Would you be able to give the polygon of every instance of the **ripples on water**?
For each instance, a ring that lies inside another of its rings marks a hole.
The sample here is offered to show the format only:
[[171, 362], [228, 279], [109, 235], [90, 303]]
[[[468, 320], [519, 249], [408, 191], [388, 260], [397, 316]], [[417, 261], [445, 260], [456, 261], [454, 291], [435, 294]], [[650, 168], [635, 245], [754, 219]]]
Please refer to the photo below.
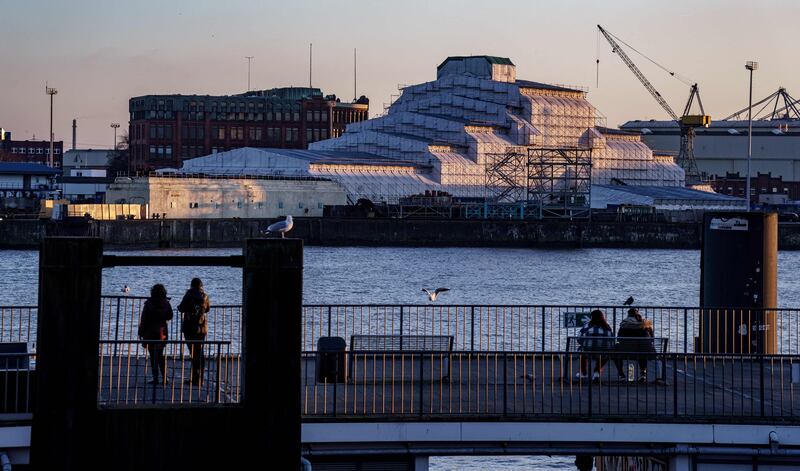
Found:
[[[305, 249], [304, 302], [309, 304], [414, 303], [427, 302], [420, 288], [448, 287], [452, 290], [441, 297], [442, 304], [619, 304], [632, 294], [640, 305], [675, 305], [694, 306], [699, 303], [699, 251], [606, 249], [561, 250], [461, 248], [342, 248], [310, 247]], [[153, 283], [164, 283], [172, 297], [179, 299], [192, 277], [199, 276], [216, 304], [241, 304], [241, 270], [232, 268], [158, 267], [104, 269], [103, 294], [118, 294], [126, 283], [131, 289], [131, 295], [146, 296]], [[37, 303], [38, 253], [34, 251], [0, 251], [0, 305], [33, 305]], [[431, 459], [431, 469], [442, 471], [574, 469], [573, 457], [449, 457]], [[800, 278], [793, 273], [800, 260], [800, 252], [780, 252], [779, 257], [779, 307], [797, 307], [800, 303]], [[177, 255], [227, 255], [241, 253], [234, 249], [127, 251], [120, 254]]]

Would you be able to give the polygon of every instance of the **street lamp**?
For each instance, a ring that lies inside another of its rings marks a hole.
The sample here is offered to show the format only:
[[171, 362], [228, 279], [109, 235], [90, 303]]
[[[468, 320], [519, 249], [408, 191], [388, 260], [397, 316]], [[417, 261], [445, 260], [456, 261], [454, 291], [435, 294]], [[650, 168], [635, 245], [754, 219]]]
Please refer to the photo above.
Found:
[[750, 212], [751, 202], [751, 169], [752, 147], [752, 97], [753, 71], [758, 70], [758, 62], [752, 61], [747, 61], [745, 67], [750, 73], [749, 99], [748, 114], [748, 151], [747, 160], [746, 183], [746, 193], [747, 211]]
[[120, 126], [120, 124], [115, 122], [110, 123], [110, 127], [114, 129], [114, 147], [113, 145], [114, 150], [117, 150], [117, 130]]
[[54, 146], [53, 123], [53, 96], [57, 93], [57, 89], [50, 87], [46, 86], [46, 94], [50, 96], [50, 141], [48, 161], [48, 166], [53, 168], [54, 164], [53, 156], [54, 152]]

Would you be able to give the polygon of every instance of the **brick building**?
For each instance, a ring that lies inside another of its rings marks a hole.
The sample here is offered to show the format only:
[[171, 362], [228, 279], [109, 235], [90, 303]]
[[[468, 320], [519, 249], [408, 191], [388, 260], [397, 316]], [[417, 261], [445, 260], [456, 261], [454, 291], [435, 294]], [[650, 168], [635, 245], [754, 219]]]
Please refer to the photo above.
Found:
[[[765, 173], [758, 172], [757, 176], [751, 178], [751, 202], [756, 203], [765, 198], [760, 195], [786, 195], [786, 199], [794, 201], [800, 200], [800, 182], [788, 181], [784, 181], [781, 176], [772, 176], [771, 172]], [[746, 187], [746, 182], [744, 177], [737, 172], [732, 173], [728, 172], [724, 177], [719, 177], [711, 182], [712, 188], [718, 193], [744, 198]]]
[[290, 87], [248, 92], [244, 94], [225, 96], [191, 95], [150, 95], [131, 98], [129, 103], [130, 119], [129, 139], [131, 164], [134, 170], [147, 170], [166, 167], [179, 167], [182, 160], [243, 147], [261, 147], [305, 149], [310, 143], [341, 135], [347, 124], [368, 119], [369, 100], [363, 96], [353, 103], [343, 103], [333, 95], [324, 96], [318, 88]]
[[[27, 163], [37, 163], [47, 165], [50, 148], [50, 142], [45, 140], [29, 140], [21, 141], [12, 139], [12, 133], [6, 130], [0, 129], [0, 161]], [[61, 163], [63, 148], [63, 141], [54, 141], [54, 157], [53, 161], [54, 167], [60, 167]]]

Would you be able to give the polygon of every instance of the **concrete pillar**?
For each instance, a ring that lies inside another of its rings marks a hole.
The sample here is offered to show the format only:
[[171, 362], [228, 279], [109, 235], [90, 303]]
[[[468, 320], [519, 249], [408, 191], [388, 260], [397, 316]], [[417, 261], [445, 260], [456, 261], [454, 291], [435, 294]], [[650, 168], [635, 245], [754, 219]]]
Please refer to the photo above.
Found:
[[62, 470], [79, 469], [92, 462], [97, 444], [93, 438], [96, 433], [98, 375], [101, 296], [102, 240], [98, 238], [57, 237], [45, 239], [40, 250], [36, 375], [37, 395], [33, 419], [31, 443], [31, 463], [34, 469]]
[[668, 471], [692, 471], [692, 458], [688, 455], [679, 455], [670, 457], [668, 465]]
[[245, 242], [243, 282], [243, 355], [244, 359], [242, 401], [247, 412], [242, 437], [246, 445], [274, 463], [294, 463], [293, 467], [298, 467], [301, 455], [301, 369], [300, 364], [301, 340], [303, 243], [301, 239], [250, 239]]
[[429, 456], [414, 456], [413, 462], [413, 466], [412, 471], [429, 471]]

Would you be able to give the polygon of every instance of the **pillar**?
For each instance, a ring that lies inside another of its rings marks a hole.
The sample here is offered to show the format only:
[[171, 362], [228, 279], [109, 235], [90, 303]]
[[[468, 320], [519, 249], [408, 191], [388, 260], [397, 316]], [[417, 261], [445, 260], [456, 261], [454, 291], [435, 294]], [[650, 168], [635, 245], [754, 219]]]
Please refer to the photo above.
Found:
[[414, 456], [413, 461], [413, 467], [412, 471], [429, 471], [429, 456]]
[[37, 396], [33, 419], [31, 443], [31, 463], [34, 469], [61, 470], [81, 469], [91, 462], [97, 444], [93, 441], [97, 411], [98, 363], [101, 297], [102, 238], [54, 237], [45, 239], [40, 250], [36, 372]]
[[300, 360], [301, 350], [303, 242], [299, 239], [250, 239], [245, 242], [243, 282], [243, 339], [242, 352], [244, 361], [242, 399], [246, 414], [242, 437], [250, 448], [275, 463], [295, 463], [298, 467], [301, 455], [301, 369]]
[[692, 471], [692, 461], [690, 455], [677, 455], [669, 458], [668, 469], [670, 471]]

